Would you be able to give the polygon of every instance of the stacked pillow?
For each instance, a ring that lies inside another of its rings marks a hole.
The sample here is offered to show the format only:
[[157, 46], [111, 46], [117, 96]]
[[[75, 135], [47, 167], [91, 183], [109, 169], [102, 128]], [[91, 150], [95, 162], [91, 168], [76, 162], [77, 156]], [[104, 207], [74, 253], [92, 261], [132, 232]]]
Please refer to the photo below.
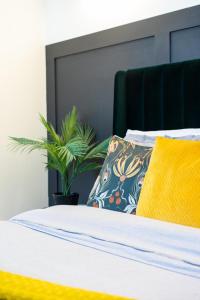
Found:
[[[200, 227], [200, 220], [199, 216], [200, 208], [200, 140], [200, 129], [185, 129], [187, 130], [163, 131], [146, 132], [132, 131], [128, 130], [125, 139], [114, 136], [110, 143], [107, 156], [104, 163], [101, 171], [89, 196], [88, 205], [98, 207], [110, 209], [122, 212], [133, 213], [142, 216], [196, 227]], [[156, 136], [170, 136], [170, 138], [158, 137]], [[153, 153], [151, 158], [152, 148]], [[140, 196], [141, 187], [142, 191]]]
[[129, 129], [127, 130], [125, 138], [127, 137], [131, 137], [131, 135], [137, 135], [154, 136], [152, 137], [159, 136], [163, 136], [176, 137], [193, 136], [200, 136], [200, 129], [198, 128], [194, 128], [190, 129], [186, 129], [170, 130], [165, 130], [147, 131], [131, 130]]
[[198, 129], [184, 129], [182, 130], [173, 130], [159, 131], [145, 132], [134, 130], [128, 130], [125, 137], [125, 140], [130, 141], [139, 142], [149, 146], [153, 147], [155, 143], [157, 137], [160, 136], [168, 137], [173, 139], [190, 140], [200, 140], [200, 130]]
[[107, 156], [104, 162], [103, 166], [91, 192], [89, 198], [87, 205], [97, 207], [104, 208], [127, 213], [135, 213], [136, 208], [141, 188], [148, 166], [152, 150], [152, 147], [143, 146], [142, 144], [138, 144], [133, 142], [129, 142], [114, 135], [110, 143]]
[[137, 209], [137, 215], [180, 224], [200, 228], [200, 141], [194, 141], [176, 140], [159, 137], [157, 138], [155, 146], [153, 150], [151, 159], [148, 170], [146, 174]]

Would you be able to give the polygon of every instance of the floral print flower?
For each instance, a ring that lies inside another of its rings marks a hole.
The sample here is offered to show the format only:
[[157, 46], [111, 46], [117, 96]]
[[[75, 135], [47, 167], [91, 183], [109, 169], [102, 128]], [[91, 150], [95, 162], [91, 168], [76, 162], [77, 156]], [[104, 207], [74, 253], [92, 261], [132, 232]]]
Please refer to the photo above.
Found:
[[114, 203], [114, 196], [110, 196], [109, 201], [110, 204]]
[[140, 170], [141, 161], [139, 157], [134, 157], [134, 158], [131, 163], [127, 166], [126, 165], [128, 159], [129, 161], [129, 157], [126, 158], [122, 157], [118, 160], [118, 161], [116, 165], [113, 166], [113, 171], [116, 176], [119, 177], [120, 181], [123, 182], [127, 179], [125, 178], [130, 178], [136, 175]]
[[108, 150], [108, 154], [115, 152], [115, 150], [116, 150], [119, 143], [117, 140], [112, 140], [110, 143]]

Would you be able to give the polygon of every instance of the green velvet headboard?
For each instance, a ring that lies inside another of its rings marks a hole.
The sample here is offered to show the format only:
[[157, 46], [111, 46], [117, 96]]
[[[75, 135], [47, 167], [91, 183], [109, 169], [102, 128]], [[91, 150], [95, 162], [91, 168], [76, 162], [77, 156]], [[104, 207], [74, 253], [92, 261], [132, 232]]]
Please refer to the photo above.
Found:
[[200, 59], [197, 60], [187, 61], [179, 63], [168, 64], [144, 68], [117, 72], [115, 77], [113, 133], [123, 137], [127, 129], [148, 130], [153, 130], [191, 128], [200, 128]]

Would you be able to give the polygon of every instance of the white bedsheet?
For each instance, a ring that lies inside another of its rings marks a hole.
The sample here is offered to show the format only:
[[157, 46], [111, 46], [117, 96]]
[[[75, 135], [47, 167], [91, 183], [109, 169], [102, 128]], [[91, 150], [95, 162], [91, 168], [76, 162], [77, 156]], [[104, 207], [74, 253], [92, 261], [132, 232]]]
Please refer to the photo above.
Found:
[[[110, 293], [132, 297], [139, 299], [169, 299], [180, 300], [189, 299], [200, 300], [200, 280], [198, 279], [157, 268], [103, 252], [83, 246], [29, 229], [19, 225], [8, 222], [0, 222], [0, 269], [62, 284]], [[73, 209], [66, 206], [50, 208], [51, 211], [56, 211], [58, 215], [63, 216], [65, 210]], [[94, 209], [97, 214], [102, 214], [102, 224], [103, 222], [103, 213], [112, 216], [115, 214], [120, 218], [122, 214], [106, 211], [102, 211], [98, 209]], [[89, 211], [93, 208], [82, 208]], [[73, 213], [71, 217], [73, 220]]]
[[64, 206], [62, 207], [54, 207], [26, 212], [11, 219], [11, 221], [16, 223], [47, 234], [89, 247], [128, 259], [152, 265], [182, 274], [200, 278], [200, 230], [190, 227], [160, 221], [127, 214], [84, 206]]

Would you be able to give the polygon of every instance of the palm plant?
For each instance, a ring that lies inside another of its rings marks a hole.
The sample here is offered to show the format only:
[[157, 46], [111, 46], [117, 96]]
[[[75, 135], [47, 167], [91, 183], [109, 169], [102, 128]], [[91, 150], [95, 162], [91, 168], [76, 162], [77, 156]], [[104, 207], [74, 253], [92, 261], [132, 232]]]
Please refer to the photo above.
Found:
[[62, 122], [61, 127], [60, 134], [58, 134], [50, 122], [46, 121], [44, 117], [40, 114], [40, 121], [47, 131], [49, 137], [34, 140], [26, 138], [10, 137], [11, 141], [12, 150], [19, 150], [19, 149], [30, 152], [36, 150], [46, 151], [48, 158], [46, 165], [47, 168], [53, 169], [59, 172], [61, 179], [63, 195], [68, 196], [70, 195], [70, 189], [74, 180], [78, 175], [95, 169], [99, 169], [102, 165], [102, 161], [106, 155], [109, 142], [109, 138], [100, 143], [94, 143], [95, 134], [93, 129], [89, 126], [85, 124], [81, 124], [78, 119], [78, 115], [76, 107], [73, 107], [72, 111], [68, 114]]

